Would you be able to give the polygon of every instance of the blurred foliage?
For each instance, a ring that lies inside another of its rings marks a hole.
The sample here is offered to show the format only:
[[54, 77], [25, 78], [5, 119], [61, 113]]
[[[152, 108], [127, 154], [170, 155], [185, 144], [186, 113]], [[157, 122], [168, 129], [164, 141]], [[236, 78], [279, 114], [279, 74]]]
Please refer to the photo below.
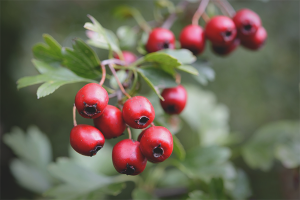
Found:
[[[92, 159], [81, 156], [69, 149], [69, 132], [72, 127], [72, 116], [71, 109], [75, 94], [84, 83], [73, 84], [64, 86], [51, 96], [37, 100], [36, 93], [38, 87], [34, 86], [17, 91], [15, 83], [21, 77], [39, 74], [31, 65], [31, 49], [34, 44], [42, 41], [41, 35], [46, 32], [53, 36], [64, 47], [71, 46], [75, 37], [86, 38], [82, 25], [87, 21], [86, 14], [91, 14], [105, 27], [115, 31], [121, 48], [145, 54], [143, 45], [147, 39], [147, 34], [140, 35], [134, 34], [130, 28], [118, 28], [137, 26], [133, 18], [120, 21], [111, 16], [112, 11], [119, 5], [134, 6], [141, 12], [146, 20], [152, 20], [154, 3], [150, 1], [124, 1], [65, 1], [57, 2], [43, 1], [39, 2], [1, 1], [1, 37], [2, 41], [1, 62], [1, 134], [6, 145], [1, 145], [1, 198], [39, 198], [41, 193], [54, 186], [47, 195], [65, 195], [67, 190], [77, 188], [75, 195], [81, 195], [81, 199], [96, 198], [114, 199], [119, 198], [148, 198], [153, 199], [153, 195], [161, 194], [158, 189], [181, 191], [177, 186], [187, 188], [186, 195], [178, 196], [187, 199], [211, 199], [216, 191], [224, 191], [227, 199], [230, 190], [230, 198], [239, 199], [251, 196], [246, 171], [253, 191], [251, 198], [260, 199], [278, 199], [287, 197], [285, 191], [291, 191], [289, 182], [282, 181], [278, 177], [282, 172], [282, 164], [287, 167], [292, 167], [299, 163], [297, 130], [299, 117], [299, 35], [299, 12], [298, 1], [240, 1], [230, 2], [235, 9], [247, 7], [259, 14], [268, 33], [267, 45], [260, 52], [253, 52], [240, 48], [227, 58], [221, 58], [213, 55], [208, 44], [199, 64], [193, 63], [199, 74], [193, 78], [182, 73], [182, 81], [185, 86], [195, 85], [189, 89], [191, 97], [185, 112], [181, 116], [182, 120], [163, 116], [157, 96], [150, 93], [152, 103], [157, 105], [157, 121], [166, 125], [169, 121], [180, 120], [178, 127], [171, 123], [168, 128], [174, 133], [186, 151], [186, 158], [182, 163], [183, 156], [175, 152], [171, 159], [176, 161], [169, 167], [148, 165], [136, 187], [133, 191], [135, 180], [128, 180], [125, 187], [123, 181], [104, 186], [95, 181], [97, 188], [88, 184], [78, 189], [80, 183], [71, 182], [74, 172], [74, 178], [83, 173], [107, 180], [116, 175], [111, 162], [110, 151], [116, 140], [107, 142], [102, 150]], [[204, 152], [211, 149], [207, 156], [198, 156], [206, 162], [200, 160], [191, 163], [193, 175], [208, 177], [198, 172], [195, 166], [208, 170], [210, 165], [219, 173], [225, 169], [227, 177], [211, 177], [206, 181], [188, 177], [184, 164], [190, 158], [197, 155], [193, 151]], [[197, 5], [192, 3], [173, 26], [172, 30], [178, 38], [181, 29], [188, 24]], [[251, 167], [272, 170], [267, 172], [250, 169], [241, 158], [235, 159], [239, 151]], [[107, 59], [107, 51], [93, 48], [100, 60]], [[21, 129], [27, 128], [28, 124], [35, 124], [48, 135], [49, 140], [35, 127], [30, 127], [25, 135]], [[209, 16], [221, 13], [211, 3], [208, 8]], [[149, 87], [142, 81], [140, 94], [148, 94]], [[8, 166], [10, 161], [11, 172], [21, 186], [33, 192], [29, 193], [18, 186], [11, 175]], [[220, 157], [220, 166], [226, 167], [220, 170], [217, 161], [211, 155]], [[77, 122], [90, 124], [88, 120], [79, 118]], [[65, 169], [70, 165], [74, 166], [74, 170]], [[199, 112], [199, 120], [195, 117], [195, 111]], [[239, 145], [246, 144], [242, 151]], [[57, 162], [51, 163], [53, 159], [58, 157]], [[11, 129], [14, 125], [21, 128]], [[13, 149], [14, 155], [7, 147]], [[88, 180], [81, 176], [83, 182]], [[133, 49], [137, 44], [139, 49]], [[67, 173], [59, 174], [62, 170]], [[11, 134], [2, 134], [11, 131]], [[291, 169], [288, 175], [293, 174]], [[69, 156], [71, 158], [58, 158]], [[113, 98], [110, 103], [114, 104]]]

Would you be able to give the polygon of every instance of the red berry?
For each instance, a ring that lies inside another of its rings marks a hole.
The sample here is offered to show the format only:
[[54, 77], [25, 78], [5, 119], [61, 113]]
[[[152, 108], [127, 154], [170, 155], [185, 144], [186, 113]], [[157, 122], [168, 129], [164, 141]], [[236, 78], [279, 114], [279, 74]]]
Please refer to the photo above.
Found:
[[158, 126], [153, 126], [143, 131], [143, 133], [140, 140], [140, 148], [142, 153], [149, 161], [154, 163], [161, 162], [165, 160], [172, 154], [173, 148], [173, 139], [172, 135], [169, 131], [169, 130], [164, 127]]
[[124, 121], [122, 116], [122, 112], [116, 107], [115, 106], [107, 105], [103, 113], [100, 117], [94, 119], [94, 123], [95, 127], [99, 129], [102, 133], [104, 135], [105, 139], [109, 139], [117, 137], [121, 135], [124, 131], [126, 127], [126, 125]]
[[72, 128], [70, 135], [70, 143], [74, 150], [79, 153], [86, 156], [92, 156], [96, 154], [103, 146], [105, 142], [105, 139], [102, 133], [96, 128], [92, 126], [88, 125], [81, 124]]
[[89, 83], [80, 89], [77, 93], [75, 99], [75, 105], [79, 113], [79, 114], [85, 118], [96, 118], [100, 116], [107, 105], [109, 100], [108, 94], [106, 90], [101, 86], [99, 84], [93, 83]]
[[207, 39], [211, 41], [214, 45], [222, 46], [225, 45], [229, 45], [235, 38], [237, 34], [236, 28], [234, 23], [229, 17], [223, 16], [215, 16], [206, 24], [205, 31], [205, 35]]
[[178, 85], [177, 87], [171, 88], [167, 88], [162, 91], [161, 95], [164, 99], [164, 101], [160, 100], [160, 103], [165, 112], [169, 114], [178, 114], [182, 112], [185, 107], [187, 99], [187, 93], [185, 89], [182, 85]]
[[230, 45], [221, 46], [217, 46], [212, 44], [212, 49], [214, 53], [218, 55], [225, 56], [229, 54], [233, 51], [238, 47], [240, 43], [240, 39], [236, 38]]
[[267, 33], [264, 27], [260, 27], [255, 34], [247, 38], [247, 40], [241, 40], [241, 43], [243, 46], [252, 50], [256, 50], [262, 47], [265, 42], [267, 38]]
[[133, 140], [129, 139], [125, 139], [117, 143], [114, 147], [112, 151], [112, 158], [113, 164], [115, 168], [119, 173], [129, 175], [135, 175], [139, 174], [144, 171], [145, 168], [147, 163], [147, 159], [145, 157], [142, 153], [139, 147], [140, 146], [140, 142]]
[[205, 47], [205, 34], [201, 26], [195, 25], [188, 25], [182, 30], [180, 34], [180, 38], [181, 48], [184, 48], [189, 50], [195, 55], [202, 53]]
[[261, 26], [261, 20], [259, 16], [254, 12], [252, 10], [246, 9], [242, 9], [238, 11], [233, 18], [233, 20], [236, 26], [239, 38], [243, 38], [252, 35], [254, 35], [256, 32]]
[[[128, 65], [136, 61], [137, 59], [136, 55], [133, 53], [129, 51], [122, 51], [124, 59], [124, 60], [127, 64]], [[118, 54], [115, 53], [114, 56], [114, 58], [119, 59], [121, 58], [119, 57]]]
[[148, 99], [142, 96], [136, 96], [127, 100], [124, 104], [122, 114], [123, 114], [123, 118], [126, 123], [133, 128], [137, 129], [141, 129], [145, 128], [151, 123], [152, 123], [155, 117], [155, 111], [152, 105]]
[[157, 28], [153, 29], [149, 36], [146, 46], [146, 49], [149, 53], [158, 51], [164, 49], [174, 49], [175, 47], [175, 37], [173, 33], [170, 30], [162, 28]]

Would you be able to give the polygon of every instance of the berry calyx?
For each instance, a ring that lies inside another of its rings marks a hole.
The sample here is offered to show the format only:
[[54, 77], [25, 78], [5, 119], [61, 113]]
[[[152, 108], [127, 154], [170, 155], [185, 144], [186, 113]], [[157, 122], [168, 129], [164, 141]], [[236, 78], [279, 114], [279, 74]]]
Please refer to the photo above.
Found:
[[164, 111], [169, 114], [180, 114], [183, 110], [185, 107], [187, 99], [187, 93], [185, 89], [182, 85], [178, 85], [177, 87], [171, 88], [167, 88], [162, 91], [161, 95], [164, 99], [164, 101], [160, 100], [160, 103]]
[[181, 47], [189, 50], [195, 55], [202, 53], [205, 47], [205, 34], [201, 26], [195, 25], [188, 25], [181, 31], [179, 41], [180, 39]]
[[99, 129], [102, 133], [104, 135], [105, 139], [109, 139], [118, 137], [123, 134], [124, 130], [126, 129], [126, 125], [124, 119], [123, 121], [122, 113], [117, 107], [109, 105], [108, 104], [100, 117], [94, 119], [94, 123], [95, 127]]
[[241, 40], [241, 44], [245, 47], [252, 50], [256, 50], [262, 47], [264, 44], [267, 38], [267, 33], [264, 27], [260, 27], [255, 34], [249, 37], [245, 40]]
[[154, 126], [145, 130], [141, 133], [140, 144], [140, 148], [142, 153], [149, 161], [154, 163], [161, 162], [165, 160], [172, 154], [173, 148], [173, 139], [172, 135], [169, 130], [164, 127], [158, 126]]
[[231, 44], [222, 46], [217, 46], [213, 44], [212, 45], [212, 49], [214, 53], [221, 56], [225, 56], [229, 54], [233, 51], [238, 47], [240, 43], [240, 39], [236, 38]]
[[229, 45], [235, 38], [237, 34], [236, 28], [234, 22], [229, 17], [223, 16], [214, 16], [206, 25], [205, 30], [205, 34], [206, 38], [212, 42], [213, 44], [218, 46]]
[[100, 116], [107, 105], [109, 100], [108, 94], [106, 90], [101, 86], [99, 84], [93, 83], [89, 83], [80, 89], [77, 93], [75, 97], [75, 105], [80, 115], [85, 118], [96, 118]]
[[249, 9], [242, 9], [238, 11], [233, 18], [233, 20], [236, 26], [238, 34], [238, 37], [242, 38], [245, 37], [252, 35], [254, 35], [256, 32], [261, 26], [261, 20], [259, 16], [256, 13]]
[[129, 175], [137, 175], [144, 171], [145, 168], [147, 163], [147, 160], [140, 150], [140, 142], [130, 139], [126, 139], [117, 143], [114, 147], [112, 151], [112, 158], [113, 164], [115, 168], [119, 173]]
[[158, 51], [164, 49], [174, 49], [175, 47], [175, 37], [173, 33], [170, 30], [162, 28], [156, 28], [154, 29], [153, 29], [149, 36], [148, 40], [146, 44], [146, 49], [149, 53]]
[[81, 124], [72, 128], [70, 135], [70, 143], [73, 149], [77, 152], [83, 155], [88, 156], [92, 156], [96, 154], [104, 145], [105, 141], [105, 139], [102, 133], [96, 128], [92, 126], [83, 124]]
[[[137, 56], [133, 53], [129, 51], [122, 51], [123, 56], [124, 60], [126, 63], [128, 65], [136, 61], [137, 60]], [[121, 58], [119, 57], [118, 54], [115, 53], [114, 56], [114, 58], [119, 59]]]
[[152, 105], [148, 99], [142, 96], [136, 96], [127, 100], [124, 104], [122, 112], [123, 118], [126, 123], [131, 127], [137, 129], [141, 129], [145, 128], [152, 123], [155, 117], [155, 111]]

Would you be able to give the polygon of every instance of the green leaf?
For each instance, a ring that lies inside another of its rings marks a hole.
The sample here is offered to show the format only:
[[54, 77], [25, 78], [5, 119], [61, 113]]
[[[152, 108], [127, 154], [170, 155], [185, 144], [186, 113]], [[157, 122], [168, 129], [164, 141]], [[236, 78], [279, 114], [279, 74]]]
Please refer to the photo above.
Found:
[[210, 199], [209, 195], [206, 194], [199, 190], [194, 190], [194, 191], [189, 193], [189, 198], [186, 199], [189, 200], [211, 200], [211, 197]]
[[186, 49], [177, 49], [179, 50], [171, 49], [163, 49], [165, 50], [161, 50], [160, 52], [164, 52], [171, 56], [175, 58], [182, 64], [190, 64], [196, 61], [196, 57], [192, 54], [192, 52]]
[[119, 54], [121, 54], [121, 51], [119, 47], [118, 40], [114, 33], [111, 31], [103, 28], [99, 22], [93, 17], [89, 15], [88, 16], [91, 20], [94, 23], [88, 23], [90, 22], [85, 23], [84, 28], [86, 28], [88, 30], [92, 31], [88, 36], [90, 39], [86, 42], [89, 44], [96, 47], [110, 50], [110, 49]]
[[52, 183], [50, 179], [48, 174], [46, 174], [44, 170], [32, 164], [22, 161], [18, 159], [14, 159], [10, 164], [10, 168], [14, 177], [15, 177], [18, 183], [23, 187], [31, 191], [38, 193], [42, 193], [44, 192], [51, 187]]
[[82, 78], [78, 76], [68, 69], [63, 67], [58, 67], [52, 66], [46, 63], [41, 61], [33, 60], [33, 63], [38, 70], [44, 74], [36, 75], [37, 76], [24, 77], [18, 80], [17, 83], [17, 88], [19, 89], [28, 86], [37, 84], [45, 82], [38, 89], [37, 93], [37, 97], [40, 98], [48, 95], [52, 93], [61, 86], [67, 84], [78, 82], [97, 82], [93, 80], [89, 79]]
[[177, 59], [171, 56], [166, 53], [162, 52], [156, 52], [148, 54], [144, 57], [144, 59], [145, 61], [150, 62], [157, 64], [158, 68], [159, 68], [172, 75], [176, 74], [175, 73], [175, 68], [179, 67], [181, 64]]
[[138, 71], [141, 76], [152, 90], [156, 93], [159, 98], [164, 101], [164, 98], [161, 96], [159, 91], [157, 87], [155, 87], [151, 81], [140, 71]]
[[174, 135], [173, 136], [174, 152], [178, 158], [180, 160], [184, 160], [186, 155], [185, 149], [184, 148], [179, 139]]
[[249, 141], [248, 141], [243, 149], [242, 154], [247, 164], [253, 168], [259, 168], [263, 170], [267, 170], [271, 168], [274, 157], [281, 161], [283, 165], [287, 168], [294, 168], [300, 165], [300, 154], [299, 156], [300, 149], [300, 145], [299, 125], [300, 125], [298, 121], [278, 121], [266, 125], [257, 130]]
[[200, 61], [200, 60], [196, 62], [191, 65], [198, 71], [198, 76], [193, 76], [195, 80], [199, 82], [199, 83], [206, 86], [209, 81], [213, 81], [215, 78], [215, 73], [213, 69], [208, 66], [208, 62], [202, 61]]
[[86, 78], [91, 78], [91, 79], [99, 77], [100, 73], [100, 61], [99, 59], [93, 50], [80, 39], [74, 39], [73, 42], [73, 50], [68, 48], [63, 48], [62, 51], [64, 58], [63, 62], [62, 64], [71, 70], [76, 74], [79, 76]]
[[151, 194], [144, 190], [140, 188], [135, 188], [132, 193], [132, 196], [133, 200], [155, 200], [158, 199]]
[[122, 49], [131, 48], [135, 46], [137, 39], [137, 35], [131, 27], [127, 26], [122, 26], [117, 29], [117, 32], [116, 32], [120, 42], [120, 46]]
[[173, 77], [167, 73], [159, 69], [152, 67], [148, 67], [146, 68], [139, 68], [138, 71], [141, 75], [142, 74], [150, 80], [148, 81], [151, 81], [153, 85], [159, 88], [166, 88], [175, 87], [178, 85]]
[[[120, 70], [116, 72], [118, 78], [121, 83], [123, 83], [126, 79], [127, 78], [127, 74], [125, 70]], [[110, 80], [110, 86], [114, 89], [119, 89], [119, 86], [115, 78], [116, 77], [112, 77]]]
[[138, 42], [137, 46], [137, 50], [141, 55], [145, 55], [147, 54], [147, 50], [145, 49], [145, 45], [147, 42], [149, 35], [148, 33], [144, 32], [143, 32], [139, 41]]
[[182, 65], [177, 68], [177, 69], [185, 72], [188, 73], [195, 75], [199, 75], [199, 72], [194, 67], [187, 65]]
[[188, 187], [190, 183], [190, 179], [181, 171], [176, 168], [172, 168], [164, 171], [158, 182], [158, 188], [167, 188], [184, 187]]
[[56, 62], [61, 62], [63, 58], [61, 52], [61, 47], [56, 40], [49, 35], [48, 34], [44, 34], [43, 37], [46, 44], [41, 43], [37, 44], [33, 47], [33, 51], [34, 57], [38, 59], [39, 60], [49, 63]]
[[210, 195], [212, 198], [213, 199], [227, 199], [226, 197], [224, 185], [223, 179], [219, 178], [213, 178], [210, 183], [209, 186]]
[[20, 128], [16, 127], [13, 128], [10, 133], [4, 134], [3, 139], [4, 143], [10, 147], [14, 152], [17, 155], [21, 158], [39, 167], [44, 168], [52, 159], [52, 152], [50, 143], [47, 137], [35, 126], [30, 126], [27, 130], [27, 134], [24, 133]]
[[235, 180], [235, 185], [234, 189], [231, 190], [231, 194], [235, 200], [239, 200], [248, 199], [248, 197], [250, 197], [252, 193], [250, 188], [250, 184], [248, 180], [247, 176], [244, 171], [240, 170], [237, 171], [237, 176]]

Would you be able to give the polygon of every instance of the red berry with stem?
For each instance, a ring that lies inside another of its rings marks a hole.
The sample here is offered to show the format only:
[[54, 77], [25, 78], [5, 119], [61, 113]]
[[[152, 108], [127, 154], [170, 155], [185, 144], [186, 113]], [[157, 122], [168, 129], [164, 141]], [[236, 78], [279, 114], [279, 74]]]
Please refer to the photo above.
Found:
[[80, 115], [85, 118], [96, 118], [100, 116], [107, 105], [109, 100], [108, 94], [106, 90], [101, 86], [99, 84], [93, 83], [89, 83], [80, 89], [77, 93], [75, 97], [75, 105]]
[[[129, 51], [122, 51], [123, 56], [124, 60], [126, 63], [128, 65], [136, 61], [137, 60], [137, 56], [133, 53]], [[114, 58], [119, 59], [121, 58], [117, 55], [119, 54], [114, 53]]]
[[255, 34], [247, 38], [247, 40], [242, 40], [241, 43], [243, 46], [247, 48], [252, 50], [256, 50], [262, 47], [264, 44], [267, 38], [267, 33], [264, 27], [260, 27]]
[[114, 147], [112, 151], [112, 158], [113, 164], [115, 168], [119, 173], [129, 175], [137, 175], [144, 171], [145, 168], [147, 163], [147, 160], [140, 150], [140, 142], [130, 139], [126, 139], [117, 143]]
[[180, 114], [183, 110], [185, 107], [187, 100], [187, 93], [185, 89], [182, 85], [178, 85], [177, 87], [171, 88], [167, 88], [162, 91], [161, 95], [164, 99], [164, 101], [160, 100], [160, 103], [164, 111], [169, 114]]
[[102, 133], [96, 128], [92, 126], [83, 124], [81, 124], [72, 128], [70, 135], [70, 143], [73, 149], [77, 152], [83, 155], [88, 156], [92, 156], [96, 154], [104, 145], [105, 141], [105, 139]]
[[206, 25], [205, 30], [205, 34], [206, 38], [212, 42], [215, 45], [221, 46], [230, 44], [236, 37], [237, 33], [235, 25], [233, 21], [229, 17], [223, 16], [214, 16]]
[[254, 12], [252, 10], [246, 9], [242, 9], [238, 11], [233, 18], [233, 20], [236, 26], [239, 38], [244, 39], [244, 37], [247, 37], [255, 34], [257, 30], [261, 27], [261, 20], [259, 16]]
[[151, 123], [152, 123], [155, 117], [155, 111], [152, 105], [148, 99], [142, 96], [136, 96], [127, 100], [124, 104], [122, 112], [124, 121], [130, 126], [133, 128], [137, 129], [141, 129], [145, 128]]
[[236, 38], [231, 44], [223, 46], [217, 46], [213, 44], [212, 45], [212, 49], [214, 53], [221, 56], [225, 56], [229, 54], [233, 51], [238, 47], [240, 43], [240, 39]]
[[188, 25], [181, 31], [179, 41], [180, 39], [181, 47], [189, 50], [195, 55], [202, 53], [205, 47], [205, 34], [201, 26], [195, 25]]
[[102, 133], [104, 135], [105, 139], [109, 139], [118, 137], [123, 134], [124, 130], [126, 129], [126, 125], [124, 119], [123, 121], [122, 113], [117, 107], [109, 105], [108, 104], [100, 117], [94, 119], [94, 123], [95, 127], [99, 129]]
[[148, 40], [146, 44], [146, 49], [149, 53], [158, 51], [164, 49], [174, 49], [175, 47], [175, 37], [173, 33], [170, 30], [162, 28], [156, 28], [154, 29], [153, 29], [149, 36]]
[[154, 163], [161, 162], [165, 160], [172, 154], [173, 148], [173, 139], [172, 135], [169, 130], [164, 127], [158, 126], [153, 126], [143, 131], [143, 133], [140, 139], [140, 148], [142, 153], [149, 161]]

